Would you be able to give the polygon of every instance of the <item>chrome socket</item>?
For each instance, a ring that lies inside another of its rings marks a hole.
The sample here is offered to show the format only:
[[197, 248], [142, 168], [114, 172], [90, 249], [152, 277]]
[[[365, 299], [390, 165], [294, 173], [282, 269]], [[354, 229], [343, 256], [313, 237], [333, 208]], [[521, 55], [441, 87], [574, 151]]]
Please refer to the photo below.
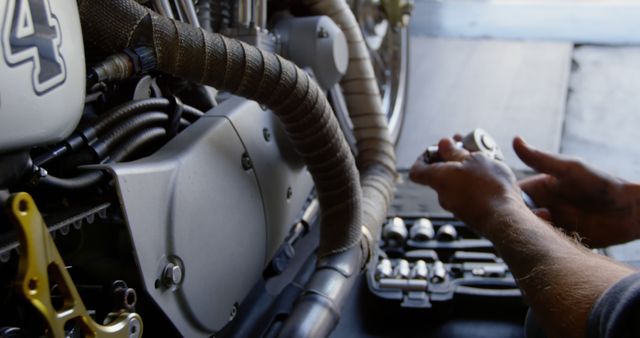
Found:
[[399, 260], [395, 267], [393, 272], [393, 276], [397, 279], [409, 279], [411, 271], [409, 262], [407, 260], [401, 259], [403, 260]]
[[392, 264], [390, 260], [388, 259], [382, 259], [382, 261], [381, 259], [376, 267], [375, 276], [377, 280], [379, 280], [383, 278], [389, 278], [392, 276], [393, 272]]
[[406, 240], [408, 235], [407, 228], [403, 219], [398, 217], [395, 217], [387, 223], [383, 229], [383, 238], [389, 246], [402, 246]]
[[433, 225], [431, 221], [425, 218], [421, 218], [416, 220], [410, 230], [410, 238], [415, 241], [420, 242], [431, 240], [435, 237], [435, 231]]
[[414, 279], [419, 279], [424, 280], [428, 279], [428, 268], [426, 262], [422, 260], [418, 260], [414, 265], [411, 271], [411, 278]]
[[456, 229], [453, 225], [447, 224], [442, 226], [438, 229], [438, 230], [436, 234], [436, 238], [438, 241], [449, 242], [454, 241], [458, 238], [458, 234]]
[[433, 273], [431, 277], [431, 282], [436, 284], [444, 282], [446, 280], [447, 272], [443, 262], [439, 261], [436, 261], [433, 266], [432, 271]]

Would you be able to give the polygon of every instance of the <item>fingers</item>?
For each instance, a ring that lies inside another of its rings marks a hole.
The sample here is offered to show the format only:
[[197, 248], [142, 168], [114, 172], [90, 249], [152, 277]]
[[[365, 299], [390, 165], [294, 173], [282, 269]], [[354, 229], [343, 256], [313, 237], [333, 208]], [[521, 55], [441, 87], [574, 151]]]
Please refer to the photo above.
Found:
[[537, 175], [523, 180], [519, 182], [519, 185], [522, 190], [529, 195], [536, 205], [540, 207], [547, 207], [554, 203], [555, 194], [552, 190], [556, 182], [554, 177], [545, 174]]
[[454, 133], [453, 140], [457, 142], [462, 142], [464, 137], [462, 134], [456, 133], [455, 135]]
[[437, 190], [441, 186], [446, 182], [452, 169], [457, 168], [462, 164], [458, 162], [445, 162], [430, 164], [426, 164], [420, 156], [409, 171], [409, 178], [413, 181], [417, 183], [430, 186]]
[[553, 175], [560, 176], [567, 172], [574, 161], [536, 149], [530, 146], [520, 137], [516, 137], [513, 142], [513, 147], [516, 153], [521, 160], [530, 167], [539, 172]]
[[445, 161], [450, 161], [461, 162], [469, 156], [469, 152], [462, 148], [456, 147], [453, 139], [445, 138], [440, 140], [438, 147], [439, 148], [438, 152], [441, 158]]

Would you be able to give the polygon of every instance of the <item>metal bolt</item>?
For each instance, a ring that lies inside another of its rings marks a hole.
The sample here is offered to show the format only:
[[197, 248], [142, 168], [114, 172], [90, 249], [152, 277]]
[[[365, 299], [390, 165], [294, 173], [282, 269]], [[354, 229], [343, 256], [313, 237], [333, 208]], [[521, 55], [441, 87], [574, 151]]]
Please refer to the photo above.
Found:
[[266, 142], [269, 142], [271, 139], [271, 134], [269, 130], [270, 129], [264, 128], [263, 131], [263, 136]]
[[320, 38], [328, 38], [330, 36], [328, 31], [323, 27], [320, 27], [319, 32], [318, 30], [317, 36]]
[[245, 170], [249, 170], [253, 168], [252, 160], [251, 159], [247, 153], [243, 153], [241, 160], [242, 168]]
[[68, 225], [66, 225], [60, 228], [60, 233], [65, 236], [69, 234], [70, 230], [70, 226]]
[[137, 295], [135, 290], [127, 286], [126, 281], [118, 280], [112, 283], [112, 303], [114, 311], [121, 310], [132, 311], [137, 303]]
[[229, 319], [229, 321], [232, 321], [235, 317], [237, 315], [238, 309], [238, 303], [234, 303], [230, 312]]
[[6, 251], [8, 252], [1, 253], [0, 256], [0, 263], [5, 263], [9, 261], [11, 257], [11, 251]]
[[170, 287], [178, 285], [182, 279], [182, 270], [180, 266], [173, 263], [168, 263], [165, 267], [163, 275], [163, 280], [166, 286]]

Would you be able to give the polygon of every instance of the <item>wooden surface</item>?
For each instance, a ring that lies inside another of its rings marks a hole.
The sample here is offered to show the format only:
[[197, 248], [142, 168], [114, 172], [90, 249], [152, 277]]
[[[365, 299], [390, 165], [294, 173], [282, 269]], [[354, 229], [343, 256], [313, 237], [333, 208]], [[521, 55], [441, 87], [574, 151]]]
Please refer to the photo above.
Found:
[[572, 44], [565, 43], [475, 40], [436, 38], [412, 36], [410, 75], [404, 128], [398, 144], [399, 168], [408, 168], [426, 146], [437, 142], [439, 138], [458, 132], [465, 133], [480, 126], [492, 134], [504, 150], [507, 163], [519, 170], [524, 168], [511, 149], [511, 141], [514, 135], [522, 135], [532, 144], [549, 151], [559, 150], [571, 62]]

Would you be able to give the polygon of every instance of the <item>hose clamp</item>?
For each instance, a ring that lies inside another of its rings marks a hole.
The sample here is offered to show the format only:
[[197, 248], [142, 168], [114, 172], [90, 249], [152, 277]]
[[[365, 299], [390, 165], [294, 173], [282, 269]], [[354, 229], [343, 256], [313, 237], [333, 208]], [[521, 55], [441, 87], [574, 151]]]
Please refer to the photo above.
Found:
[[362, 266], [362, 270], [365, 270], [367, 266], [371, 260], [373, 256], [373, 248], [375, 244], [376, 244], [370, 230], [364, 225], [361, 227], [362, 237], [364, 239], [363, 248], [363, 254], [365, 255]]

